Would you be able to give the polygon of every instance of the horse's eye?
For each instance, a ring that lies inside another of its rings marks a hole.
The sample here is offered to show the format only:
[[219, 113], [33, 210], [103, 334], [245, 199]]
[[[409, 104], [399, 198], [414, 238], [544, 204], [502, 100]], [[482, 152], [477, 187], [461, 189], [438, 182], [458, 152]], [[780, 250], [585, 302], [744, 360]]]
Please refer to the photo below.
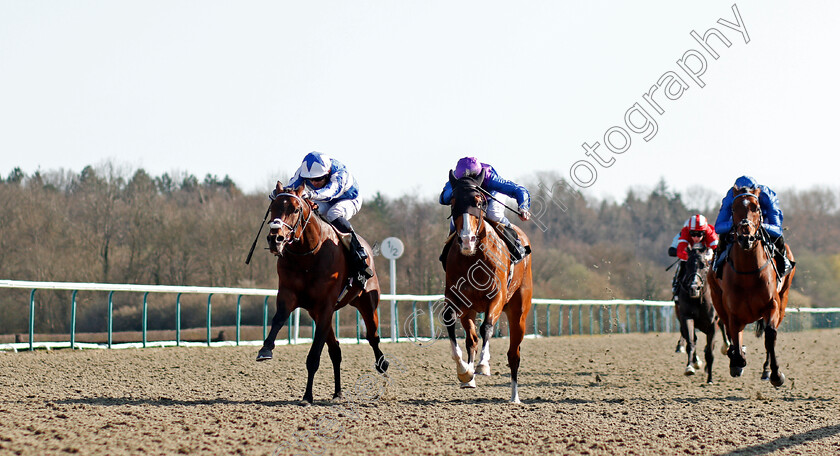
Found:
[[296, 208], [294, 211], [294, 213], [298, 213], [302, 210], [300, 208]]

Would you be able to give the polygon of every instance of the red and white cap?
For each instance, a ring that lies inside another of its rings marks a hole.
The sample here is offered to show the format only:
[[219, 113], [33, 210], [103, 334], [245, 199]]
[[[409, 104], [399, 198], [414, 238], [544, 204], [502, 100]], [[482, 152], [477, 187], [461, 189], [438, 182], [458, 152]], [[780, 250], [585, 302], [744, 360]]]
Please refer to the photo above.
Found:
[[700, 231], [705, 230], [707, 225], [707, 221], [705, 217], [700, 214], [696, 214], [691, 217], [688, 221], [687, 225], [688, 225], [690, 231]]

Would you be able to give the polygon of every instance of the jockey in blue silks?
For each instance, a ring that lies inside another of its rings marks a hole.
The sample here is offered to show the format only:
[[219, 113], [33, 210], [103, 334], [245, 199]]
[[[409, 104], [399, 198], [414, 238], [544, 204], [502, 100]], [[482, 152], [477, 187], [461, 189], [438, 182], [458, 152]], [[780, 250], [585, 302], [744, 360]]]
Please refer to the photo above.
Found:
[[[322, 153], [312, 152], [305, 156], [300, 167], [295, 173], [288, 187], [297, 188], [303, 184], [306, 188], [309, 199], [317, 203], [319, 213], [340, 232], [351, 235], [349, 249], [352, 255], [351, 265], [354, 269], [353, 273], [362, 284], [374, 274], [365, 261], [368, 257], [349, 221], [361, 208], [362, 202], [358, 186], [353, 176], [342, 163]], [[275, 189], [270, 196], [273, 201], [275, 194]]]
[[[526, 188], [511, 181], [502, 178], [491, 165], [479, 162], [475, 157], [464, 157], [459, 160], [453, 172], [455, 178], [472, 177], [477, 176], [483, 173], [484, 178], [480, 187], [495, 197], [500, 194], [513, 198], [517, 201], [520, 220], [525, 221], [530, 220], [530, 194]], [[513, 262], [517, 262], [523, 259], [530, 251], [523, 246], [518, 236], [504, 213], [505, 207], [501, 202], [488, 197], [486, 212], [486, 219], [499, 223], [503, 228], [498, 232], [509, 248]], [[447, 181], [440, 196], [439, 203], [443, 205], [449, 205], [451, 201], [453, 192], [451, 183]], [[441, 255], [440, 259], [445, 269], [445, 262], [451, 242], [447, 242]], [[450, 222], [450, 233], [454, 232], [454, 222]]]
[[741, 176], [735, 182], [722, 201], [720, 211], [715, 224], [715, 229], [720, 236], [720, 244], [717, 249], [718, 255], [713, 267], [720, 279], [722, 272], [722, 266], [727, 256], [731, 241], [733, 224], [732, 213], [732, 205], [735, 199], [735, 192], [745, 189], [749, 190], [760, 189], [759, 198], [759, 203], [762, 214], [762, 227], [767, 233], [775, 249], [774, 256], [777, 266], [779, 280], [791, 271], [792, 265], [787, 257], [782, 227], [783, 215], [776, 193], [767, 186], [759, 185], [755, 179], [749, 176]]

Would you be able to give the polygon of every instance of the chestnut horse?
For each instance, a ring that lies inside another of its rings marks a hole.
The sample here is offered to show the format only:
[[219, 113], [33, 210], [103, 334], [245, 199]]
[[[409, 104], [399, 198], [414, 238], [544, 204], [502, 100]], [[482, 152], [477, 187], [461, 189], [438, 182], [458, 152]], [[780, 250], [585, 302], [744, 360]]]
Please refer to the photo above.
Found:
[[689, 247], [687, 251], [688, 257], [684, 264], [685, 272], [679, 284], [678, 299], [678, 315], [682, 337], [686, 342], [687, 362], [684, 373], [688, 376], [692, 375], [702, 367], [696, 351], [696, 340], [695, 329], [699, 330], [706, 335], [705, 356], [707, 379], [707, 383], [712, 383], [712, 368], [714, 360], [714, 352], [715, 336], [718, 328], [719, 318], [713, 306], [709, 289], [706, 279], [706, 274], [709, 264], [704, 249], [696, 249]]
[[[723, 321], [731, 343], [728, 353], [730, 360], [730, 374], [734, 377], [740, 376], [747, 363], [743, 347], [743, 330], [748, 323], [756, 322], [756, 336], [760, 337], [763, 331], [765, 339], [766, 358], [761, 379], [768, 379], [776, 387], [782, 386], [786, 378], [780, 370], [775, 348], [778, 329], [784, 318], [790, 286], [795, 272], [795, 268], [781, 281], [777, 280], [777, 272], [771, 250], [772, 246], [761, 226], [763, 219], [759, 201], [760, 188], [752, 191], [744, 190], [736, 195], [732, 204], [733, 232], [737, 242], [733, 242], [725, 264], [720, 266], [723, 270], [720, 280], [712, 270], [708, 275], [714, 306]], [[786, 246], [788, 258], [794, 260], [790, 248]]]
[[[490, 341], [494, 327], [502, 311], [506, 312], [510, 327], [510, 340], [508, 354], [508, 362], [511, 373], [511, 402], [519, 403], [517, 376], [520, 363], [520, 345], [524, 337], [527, 315], [531, 307], [532, 291], [531, 261], [529, 255], [516, 264], [512, 264], [508, 249], [489, 221], [485, 220], [487, 203], [480, 187], [483, 177], [456, 179], [451, 171], [449, 177], [453, 190], [451, 213], [456, 231], [453, 235], [459, 246], [452, 245], [446, 259], [446, 286], [443, 319], [451, 342], [452, 356], [462, 388], [476, 388], [475, 377], [476, 369], [473, 364], [478, 350], [478, 340], [475, 321], [477, 313], [484, 313], [484, 319], [480, 328], [483, 344], [477, 368], [479, 374], [490, 376]], [[467, 358], [464, 362], [455, 334], [455, 317], [456, 311], [465, 330]], [[529, 246], [529, 240], [517, 226], [516, 230], [524, 246]]]
[[[271, 202], [268, 242], [270, 252], [276, 256], [279, 282], [275, 313], [270, 330], [256, 361], [271, 359], [276, 336], [293, 310], [299, 307], [307, 310], [315, 325], [315, 334], [306, 362], [308, 377], [302, 405], [311, 405], [313, 401], [313, 380], [320, 363], [320, 358], [325, 342], [333, 365], [335, 386], [334, 399], [341, 398], [340, 368], [341, 352], [331, 323], [334, 312], [348, 304], [359, 310], [368, 331], [366, 337], [374, 352], [377, 370], [383, 374], [389, 366], [379, 346], [377, 307], [379, 302], [380, 290], [377, 274], [368, 279], [364, 288], [350, 278], [347, 261], [347, 252], [334, 228], [316, 213], [316, 205], [304, 196], [303, 185], [296, 189], [283, 188], [278, 181], [275, 199]], [[369, 266], [374, 269], [370, 246], [359, 236], [360, 242], [368, 253]]]

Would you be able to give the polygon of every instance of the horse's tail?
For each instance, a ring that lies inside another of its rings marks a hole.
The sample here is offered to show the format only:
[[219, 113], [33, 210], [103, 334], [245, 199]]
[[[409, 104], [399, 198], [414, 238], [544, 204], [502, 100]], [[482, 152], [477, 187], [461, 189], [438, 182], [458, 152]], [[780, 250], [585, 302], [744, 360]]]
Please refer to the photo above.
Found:
[[765, 329], [765, 324], [766, 326], [764, 319], [759, 319], [755, 324], [755, 334], [757, 338], [761, 338], [763, 334]]

